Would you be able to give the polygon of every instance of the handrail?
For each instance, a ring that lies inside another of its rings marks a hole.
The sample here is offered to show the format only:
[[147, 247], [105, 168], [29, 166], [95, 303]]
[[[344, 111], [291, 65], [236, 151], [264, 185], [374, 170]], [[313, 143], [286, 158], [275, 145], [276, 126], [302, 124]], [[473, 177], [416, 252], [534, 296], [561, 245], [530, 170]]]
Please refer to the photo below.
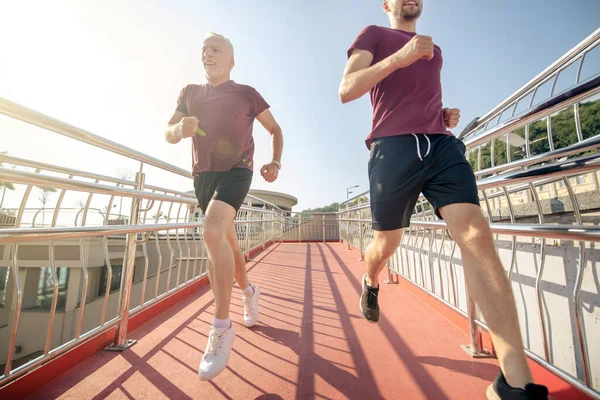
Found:
[[19, 184], [42, 186], [50, 186], [61, 189], [79, 191], [83, 191], [91, 193], [121, 196], [133, 198], [142, 198], [152, 200], [175, 202], [193, 205], [197, 205], [197, 200], [187, 197], [178, 197], [160, 194], [152, 192], [129, 189], [95, 183], [81, 181], [45, 175], [40, 173], [35, 173], [13, 170], [0, 167], [0, 181], [7, 181]]
[[345, 204], [352, 202], [370, 193], [370, 191], [368, 190], [355, 196], [340, 203], [340, 207]]
[[0, 97], [0, 113], [5, 115], [42, 128], [82, 142], [138, 161], [191, 179], [192, 175], [189, 171], [168, 163], [162, 161], [156, 158], [89, 132], [53, 118], [13, 102], [7, 99]]
[[511, 163], [503, 164], [474, 172], [477, 177], [499, 173], [506, 170], [526, 167], [551, 160], [554, 160], [595, 149], [600, 149], [600, 136], [595, 136], [563, 148], [535, 155], [512, 162]]
[[74, 169], [57, 166], [50, 164], [28, 160], [4, 154], [0, 154], [0, 163], [5, 162], [14, 165], [28, 167], [52, 172], [61, 173], [68, 175], [72, 175], [80, 177], [92, 179], [124, 185], [134, 186], [137, 182], [112, 177], [83, 171]]
[[469, 149], [498, 138], [504, 134], [512, 132], [519, 127], [539, 120], [567, 107], [578, 103], [583, 99], [593, 96], [600, 93], [600, 76], [583, 83], [571, 90], [566, 91], [548, 100], [542, 104], [508, 120], [478, 135], [472, 137], [467, 133], [464, 142], [468, 150]]
[[486, 123], [512, 103], [530, 91], [530, 90], [556, 72], [567, 64], [572, 62], [594, 45], [596, 41], [600, 40], [600, 28], [599, 28], [574, 47], [568, 51], [562, 56], [532, 79], [479, 119], [477, 126], [480, 126]]

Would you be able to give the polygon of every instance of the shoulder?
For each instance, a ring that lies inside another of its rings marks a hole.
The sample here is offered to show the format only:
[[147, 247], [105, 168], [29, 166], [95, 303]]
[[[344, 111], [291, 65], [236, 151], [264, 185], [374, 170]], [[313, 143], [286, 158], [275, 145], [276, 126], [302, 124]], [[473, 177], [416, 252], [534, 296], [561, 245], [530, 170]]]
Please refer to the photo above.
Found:
[[195, 95], [201, 92], [206, 88], [206, 84], [188, 84], [183, 87], [181, 91], [188, 96]]
[[370, 25], [366, 27], [360, 32], [361, 37], [363, 35], [370, 35], [377, 36], [381, 35], [385, 33], [385, 28], [377, 25]]
[[249, 96], [253, 97], [260, 94], [253, 86], [244, 84], [235, 83], [237, 89], [241, 92]]

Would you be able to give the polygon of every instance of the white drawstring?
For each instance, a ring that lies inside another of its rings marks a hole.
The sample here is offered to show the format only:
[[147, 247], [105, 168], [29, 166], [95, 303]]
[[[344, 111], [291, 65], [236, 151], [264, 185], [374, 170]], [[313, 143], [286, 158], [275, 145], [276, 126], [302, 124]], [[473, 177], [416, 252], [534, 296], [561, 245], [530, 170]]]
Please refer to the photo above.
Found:
[[430, 140], [426, 134], [422, 135], [426, 138], [428, 145], [428, 146], [426, 154], [422, 157], [421, 155], [420, 148], [420, 144], [418, 138], [418, 137], [416, 134], [412, 134], [412, 135], [415, 139], [416, 140], [417, 154], [420, 160], [423, 161], [425, 156], [426, 158], [430, 152], [431, 147], [431, 143]]

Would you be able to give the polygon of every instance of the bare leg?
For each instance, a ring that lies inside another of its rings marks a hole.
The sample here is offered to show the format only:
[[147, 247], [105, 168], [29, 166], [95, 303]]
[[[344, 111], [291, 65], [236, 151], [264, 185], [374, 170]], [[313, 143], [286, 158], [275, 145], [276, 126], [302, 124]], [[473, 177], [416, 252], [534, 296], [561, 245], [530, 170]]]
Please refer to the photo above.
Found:
[[400, 243], [403, 232], [401, 228], [397, 230], [389, 231], [374, 231], [374, 239], [371, 245], [367, 248], [365, 256], [366, 261], [367, 283], [370, 287], [376, 288], [378, 285], [378, 276], [385, 266], [388, 259], [394, 254]]
[[236, 213], [234, 208], [226, 203], [216, 200], [212, 200], [209, 204], [203, 224], [203, 237], [207, 248], [209, 261], [208, 266], [212, 290], [215, 297], [216, 308], [215, 317], [219, 319], [225, 319], [229, 318], [229, 309], [230, 305], [234, 272], [234, 257], [231, 247], [227, 238], [230, 227], [233, 223], [234, 218]]
[[234, 270], [235, 280], [242, 290], [246, 289], [249, 285], [249, 283], [246, 268], [246, 263], [244, 257], [239, 248], [237, 234], [235, 228], [235, 224], [232, 223], [229, 229], [227, 238], [233, 253], [235, 268]]
[[525, 357], [516, 306], [511, 284], [502, 265], [494, 245], [492, 232], [487, 221], [478, 206], [471, 204], [451, 204], [440, 209], [440, 213], [447, 223], [451, 234], [459, 246], [461, 250], [466, 283], [469, 292], [480, 309], [489, 328], [500, 365], [508, 384], [516, 388], [523, 388], [528, 383], [532, 383], [533, 379]]

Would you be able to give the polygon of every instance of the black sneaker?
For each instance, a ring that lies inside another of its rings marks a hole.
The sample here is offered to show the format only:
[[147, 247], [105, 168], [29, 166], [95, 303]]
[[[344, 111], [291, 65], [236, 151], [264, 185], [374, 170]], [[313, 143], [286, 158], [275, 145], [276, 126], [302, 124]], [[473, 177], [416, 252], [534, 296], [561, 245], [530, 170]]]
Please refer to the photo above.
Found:
[[548, 389], [544, 386], [531, 383], [526, 385], [524, 390], [519, 388], [514, 388], [508, 385], [502, 372], [500, 371], [494, 382], [487, 388], [486, 394], [488, 400], [548, 400]]
[[378, 322], [379, 318], [379, 313], [378, 298], [379, 285], [377, 288], [373, 288], [367, 285], [366, 280], [366, 273], [362, 280], [362, 294], [360, 298], [360, 308], [364, 317], [370, 322], [374, 323]]

